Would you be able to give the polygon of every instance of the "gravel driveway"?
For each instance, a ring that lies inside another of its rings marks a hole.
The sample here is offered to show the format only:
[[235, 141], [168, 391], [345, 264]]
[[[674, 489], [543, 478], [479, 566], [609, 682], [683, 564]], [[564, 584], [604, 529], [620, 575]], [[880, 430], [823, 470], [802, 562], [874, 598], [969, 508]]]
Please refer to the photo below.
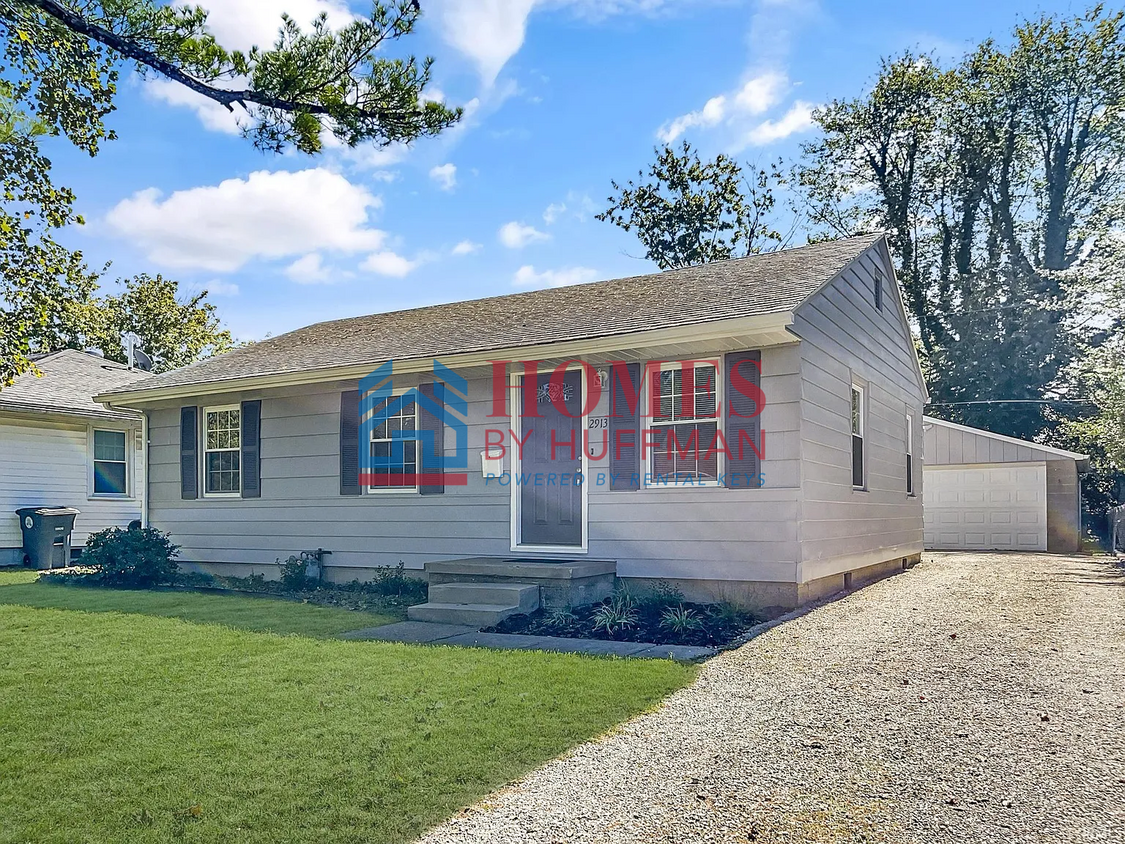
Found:
[[428, 834], [425, 842], [963, 842], [1125, 842], [1125, 573], [1103, 559], [1014, 554], [928, 554], [920, 566], [781, 625], [707, 664], [694, 685], [670, 697], [662, 707], [534, 772]]

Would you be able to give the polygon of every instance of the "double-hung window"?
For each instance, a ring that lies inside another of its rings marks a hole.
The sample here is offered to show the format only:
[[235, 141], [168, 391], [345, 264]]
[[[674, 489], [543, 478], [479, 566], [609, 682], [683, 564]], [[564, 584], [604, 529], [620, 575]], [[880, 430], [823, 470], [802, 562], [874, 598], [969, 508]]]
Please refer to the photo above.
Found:
[[204, 409], [204, 461], [205, 495], [236, 495], [241, 493], [241, 410], [239, 405]]
[[851, 412], [852, 458], [852, 484], [854, 488], [865, 488], [865, 457], [864, 450], [865, 420], [864, 391], [862, 387], [851, 385]]
[[93, 434], [93, 495], [128, 496], [128, 465], [126, 445], [128, 436], [125, 431], [94, 429]]
[[717, 403], [718, 384], [716, 366], [710, 363], [672, 364], [650, 375], [653, 440], [655, 444], [650, 453], [649, 465], [653, 483], [658, 485], [689, 481], [717, 481], [719, 471], [716, 439], [718, 430]]
[[411, 439], [401, 439], [401, 433], [417, 431], [417, 404], [412, 400], [403, 401], [396, 412], [388, 415], [372, 428], [372, 439], [370, 445], [375, 483], [369, 484], [369, 491], [380, 491], [384, 490], [403, 491], [416, 490], [418, 486], [418, 442]]
[[914, 432], [913, 417], [908, 413], [906, 416], [906, 446], [905, 451], [906, 485], [906, 491], [908, 495], [914, 495], [913, 459], [913, 448]]

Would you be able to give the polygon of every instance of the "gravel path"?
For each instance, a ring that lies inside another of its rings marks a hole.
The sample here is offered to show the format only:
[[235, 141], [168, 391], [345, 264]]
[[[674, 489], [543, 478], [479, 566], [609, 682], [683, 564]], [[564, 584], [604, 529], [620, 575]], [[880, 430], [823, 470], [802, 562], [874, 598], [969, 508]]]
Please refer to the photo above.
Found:
[[1019, 554], [931, 554], [916, 568], [798, 617], [707, 663], [695, 685], [670, 697], [661, 708], [549, 764], [444, 824], [422, 839], [428, 842], [845, 842], [1125, 842], [1125, 573], [1107, 560]]

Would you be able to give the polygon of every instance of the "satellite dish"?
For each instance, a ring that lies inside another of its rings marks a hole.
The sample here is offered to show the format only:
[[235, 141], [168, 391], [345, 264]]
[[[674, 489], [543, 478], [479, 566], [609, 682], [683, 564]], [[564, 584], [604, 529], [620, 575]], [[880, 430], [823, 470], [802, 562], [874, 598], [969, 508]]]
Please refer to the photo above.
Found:
[[133, 364], [135, 368], [145, 372], [152, 372], [153, 367], [153, 363], [150, 357], [138, 347], [133, 348]]

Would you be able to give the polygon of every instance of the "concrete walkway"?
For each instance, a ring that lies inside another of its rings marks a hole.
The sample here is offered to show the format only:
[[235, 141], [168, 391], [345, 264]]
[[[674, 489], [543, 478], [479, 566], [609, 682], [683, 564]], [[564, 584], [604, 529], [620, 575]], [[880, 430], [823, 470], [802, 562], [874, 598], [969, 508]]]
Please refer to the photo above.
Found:
[[340, 635], [344, 639], [434, 644], [497, 649], [532, 650], [634, 658], [650, 658], [671, 659], [683, 662], [693, 662], [712, 656], [718, 651], [714, 648], [646, 643], [624, 642], [514, 634], [489, 633], [481, 632], [473, 627], [425, 622], [407, 621], [389, 625], [351, 631]]

